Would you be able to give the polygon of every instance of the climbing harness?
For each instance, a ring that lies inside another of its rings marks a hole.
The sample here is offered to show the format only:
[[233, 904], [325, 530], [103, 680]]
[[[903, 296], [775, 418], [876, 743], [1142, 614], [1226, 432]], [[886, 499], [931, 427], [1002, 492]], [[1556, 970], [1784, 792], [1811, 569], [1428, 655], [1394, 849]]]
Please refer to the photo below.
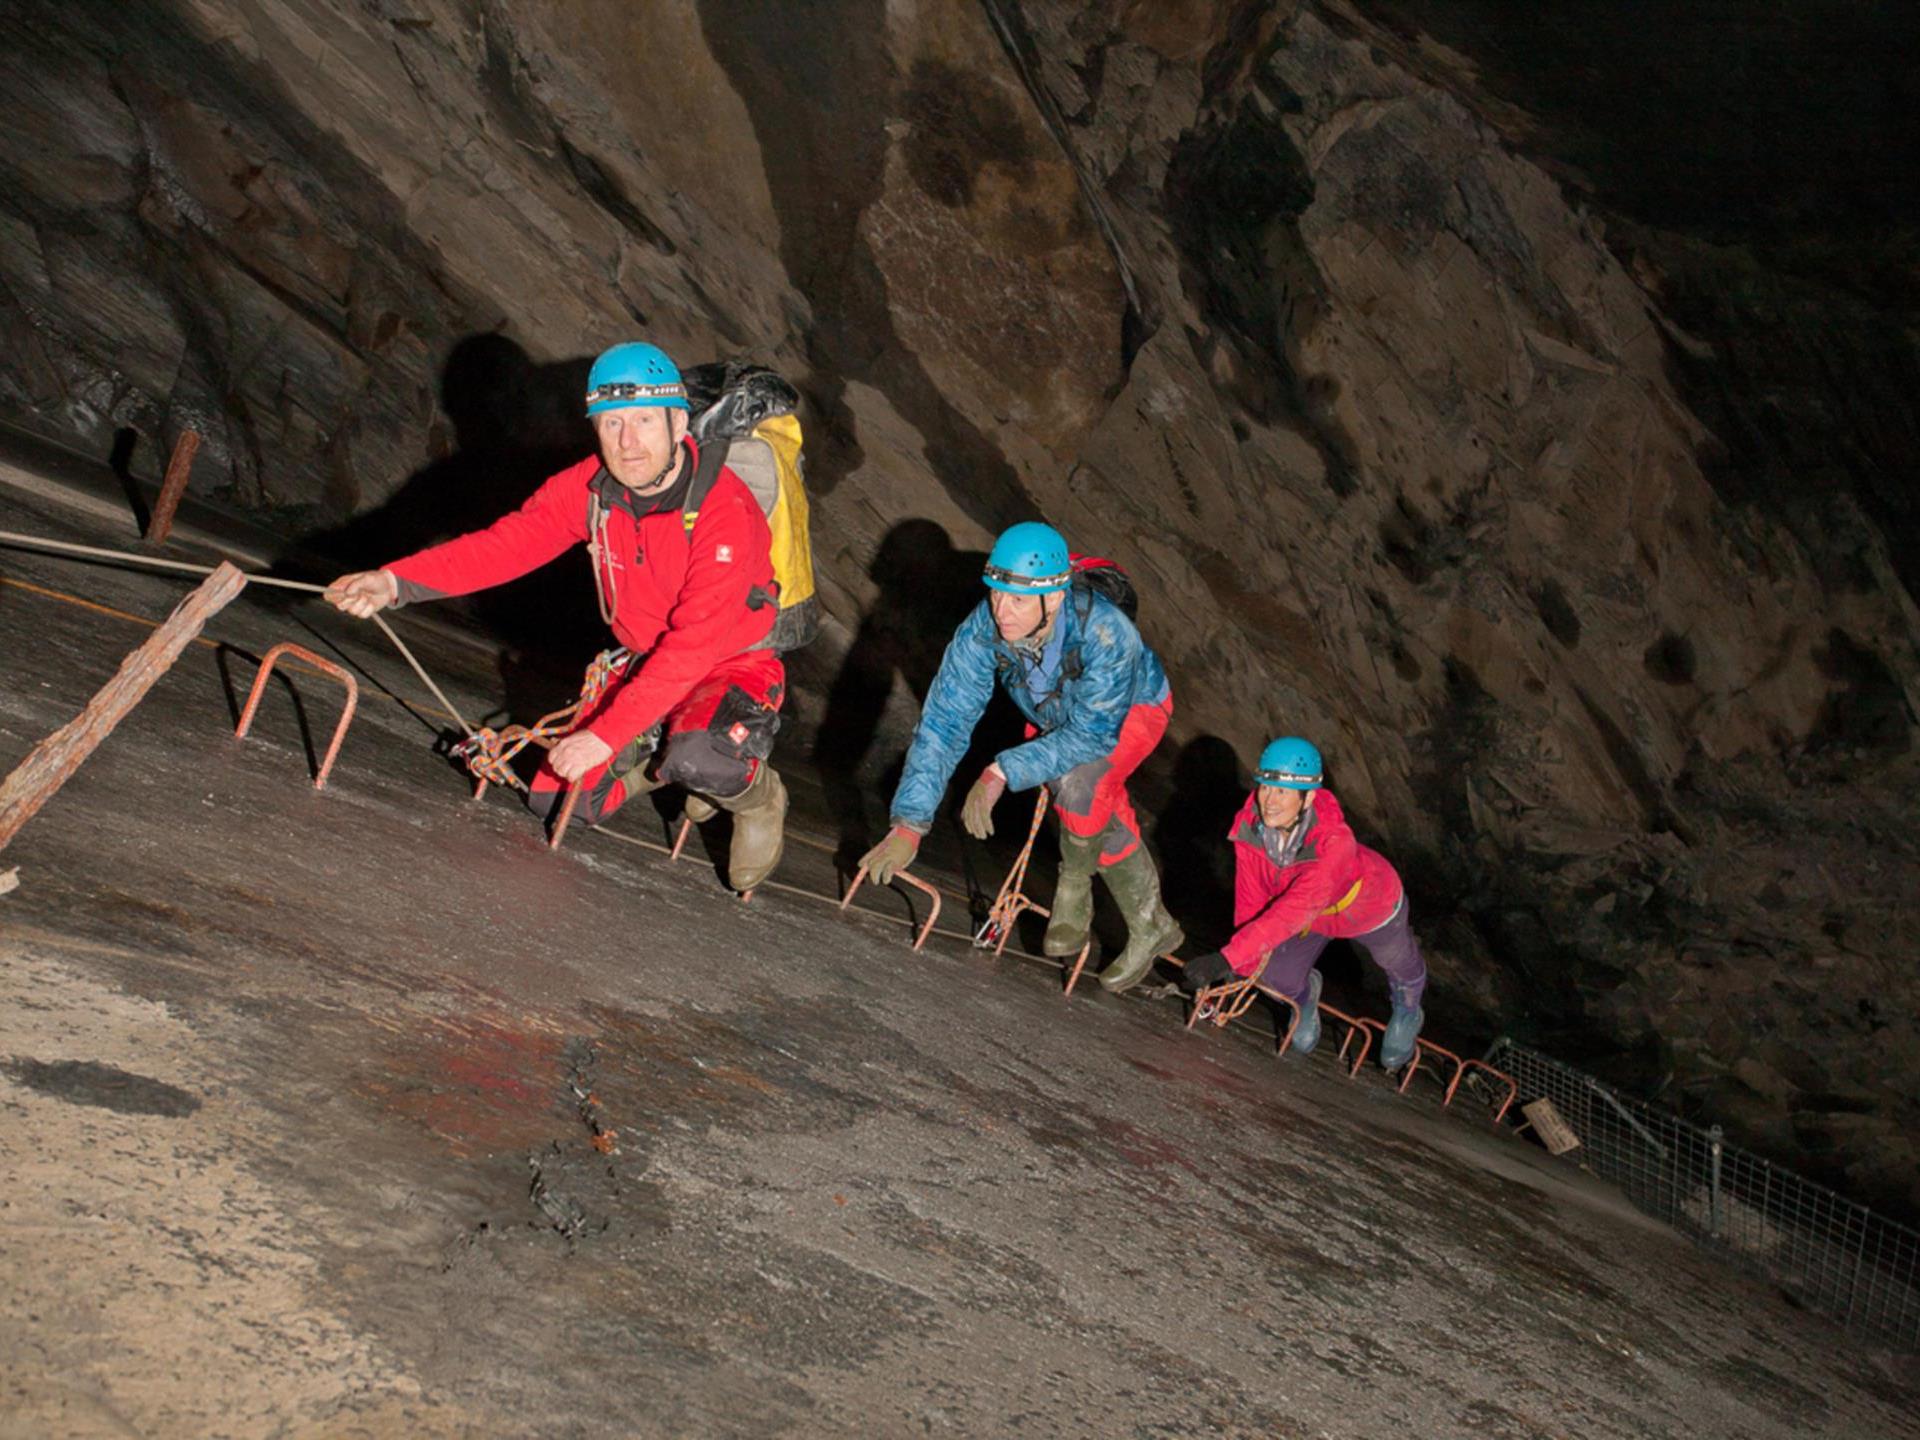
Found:
[[626, 667], [632, 652], [622, 647], [601, 652], [587, 668], [577, 701], [541, 717], [532, 726], [508, 725], [498, 730], [482, 726], [452, 748], [451, 755], [463, 761], [477, 782], [473, 799], [482, 799], [491, 784], [524, 792], [529, 788], [511, 768], [511, 763], [530, 743], [548, 749], [572, 732], [602, 696], [614, 676]]

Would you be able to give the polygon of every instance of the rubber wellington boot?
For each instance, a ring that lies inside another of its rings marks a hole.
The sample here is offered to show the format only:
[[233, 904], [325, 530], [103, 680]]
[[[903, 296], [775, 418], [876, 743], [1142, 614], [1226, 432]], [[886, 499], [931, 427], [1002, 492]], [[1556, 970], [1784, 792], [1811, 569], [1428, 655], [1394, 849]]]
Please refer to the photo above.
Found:
[[1304, 1056], [1311, 1053], [1317, 1045], [1321, 1032], [1321, 1023], [1318, 1011], [1318, 1003], [1322, 987], [1322, 975], [1316, 970], [1311, 971], [1306, 998], [1298, 1003], [1299, 1017], [1294, 1030], [1291, 1048], [1294, 1052]]
[[776, 868], [784, 849], [784, 820], [788, 807], [788, 795], [781, 779], [771, 765], [762, 760], [748, 788], [734, 797], [706, 797], [719, 807], [733, 813], [734, 823], [728, 866], [728, 882], [736, 891], [747, 892], [761, 883]]
[[1129, 940], [1122, 953], [1099, 974], [1099, 983], [1107, 990], [1117, 994], [1140, 982], [1151, 971], [1155, 958], [1184, 944], [1184, 932], [1163, 906], [1157, 872], [1143, 844], [1138, 846], [1127, 858], [1105, 868], [1102, 875], [1128, 927]]
[[718, 807], [706, 797], [690, 790], [686, 795], [683, 805], [683, 815], [694, 824], [703, 825], [714, 818], [718, 811]]
[[1423, 1011], [1417, 1003], [1403, 1003], [1403, 997], [1396, 987], [1393, 991], [1393, 1002], [1390, 1020], [1382, 1039], [1379, 1059], [1382, 1068], [1388, 1071], [1397, 1070], [1411, 1058], [1424, 1021]]
[[1043, 953], [1050, 957], [1074, 956], [1088, 943], [1093, 907], [1092, 881], [1098, 858], [1099, 836], [1076, 836], [1062, 826], [1060, 833], [1060, 867], [1049, 920], [1043, 941]]

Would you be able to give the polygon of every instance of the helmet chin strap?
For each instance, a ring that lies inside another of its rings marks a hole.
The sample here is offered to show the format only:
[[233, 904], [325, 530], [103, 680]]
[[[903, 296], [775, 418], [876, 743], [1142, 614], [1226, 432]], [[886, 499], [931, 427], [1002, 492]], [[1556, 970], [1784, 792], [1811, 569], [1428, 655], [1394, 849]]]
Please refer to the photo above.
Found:
[[1018, 645], [1024, 645], [1036, 638], [1041, 631], [1057, 613], [1057, 607], [1055, 613], [1050, 615], [1045, 606], [1045, 595], [1039, 597], [1042, 603], [1041, 613], [1039, 618], [1026, 634], [1011, 643]]
[[644, 486], [634, 487], [637, 494], [650, 494], [660, 489], [669, 476], [673, 474], [681, 463], [683, 458], [685, 435], [683, 434], [673, 441], [668, 459], [662, 469]]

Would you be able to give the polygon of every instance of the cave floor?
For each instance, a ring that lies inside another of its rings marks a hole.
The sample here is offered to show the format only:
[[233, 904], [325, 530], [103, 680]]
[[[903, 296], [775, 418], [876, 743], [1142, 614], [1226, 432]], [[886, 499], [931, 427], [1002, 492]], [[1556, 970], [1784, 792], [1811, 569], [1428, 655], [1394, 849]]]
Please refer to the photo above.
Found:
[[[406, 709], [419, 687], [372, 628], [254, 589], [232, 605], [0, 859], [22, 872], [0, 912], [0, 1430], [8, 1434], [192, 1436], [963, 1434], [1603, 1437], [1917, 1434], [1913, 1362], [1873, 1350], [1629, 1210], [1605, 1187], [1488, 1126], [1485, 1109], [1396, 1096], [1376, 1071], [1347, 1081], [1329, 1053], [1277, 1060], [1259, 1033], [1184, 1033], [1174, 1002], [1062, 995], [1056, 969], [938, 939], [914, 956], [889, 898], [863, 919], [775, 888], [737, 903], [701, 854], [671, 865], [651, 808], [549, 851], [522, 808], [498, 793], [477, 806], [433, 746], [437, 721]], [[177, 580], [0, 550], [0, 769], [77, 710], [185, 589]], [[336, 690], [308, 674], [271, 689], [248, 741], [230, 735], [256, 657], [282, 638], [345, 657], [365, 676], [361, 709], [325, 792], [306, 781], [336, 711]], [[402, 618], [403, 632], [465, 710], [498, 702], [495, 657], [449, 631]], [[835, 886], [818, 786], [784, 757], [798, 800], [782, 882], [824, 896]], [[0, 486], [0, 528], [125, 546], [125, 522]]]

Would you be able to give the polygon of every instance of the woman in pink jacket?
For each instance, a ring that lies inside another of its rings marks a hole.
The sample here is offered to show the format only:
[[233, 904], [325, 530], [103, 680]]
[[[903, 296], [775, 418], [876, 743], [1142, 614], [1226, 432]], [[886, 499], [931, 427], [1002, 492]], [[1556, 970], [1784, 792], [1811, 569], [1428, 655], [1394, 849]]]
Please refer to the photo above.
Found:
[[1256, 770], [1256, 788], [1241, 809], [1230, 832], [1236, 863], [1235, 933], [1222, 950], [1197, 957], [1185, 966], [1181, 984], [1190, 991], [1261, 972], [1262, 985], [1295, 1000], [1300, 1010], [1292, 1048], [1307, 1054], [1316, 1046], [1320, 1030], [1317, 1005], [1322, 983], [1315, 963], [1330, 939], [1347, 938], [1363, 947], [1388, 978], [1393, 1010], [1379, 1056], [1384, 1069], [1396, 1070], [1410, 1058], [1424, 1018], [1420, 1003], [1428, 975], [1409, 921], [1401, 878], [1381, 855], [1358, 843], [1334, 794], [1320, 787], [1324, 769], [1318, 748], [1298, 737], [1282, 737], [1265, 747]]

